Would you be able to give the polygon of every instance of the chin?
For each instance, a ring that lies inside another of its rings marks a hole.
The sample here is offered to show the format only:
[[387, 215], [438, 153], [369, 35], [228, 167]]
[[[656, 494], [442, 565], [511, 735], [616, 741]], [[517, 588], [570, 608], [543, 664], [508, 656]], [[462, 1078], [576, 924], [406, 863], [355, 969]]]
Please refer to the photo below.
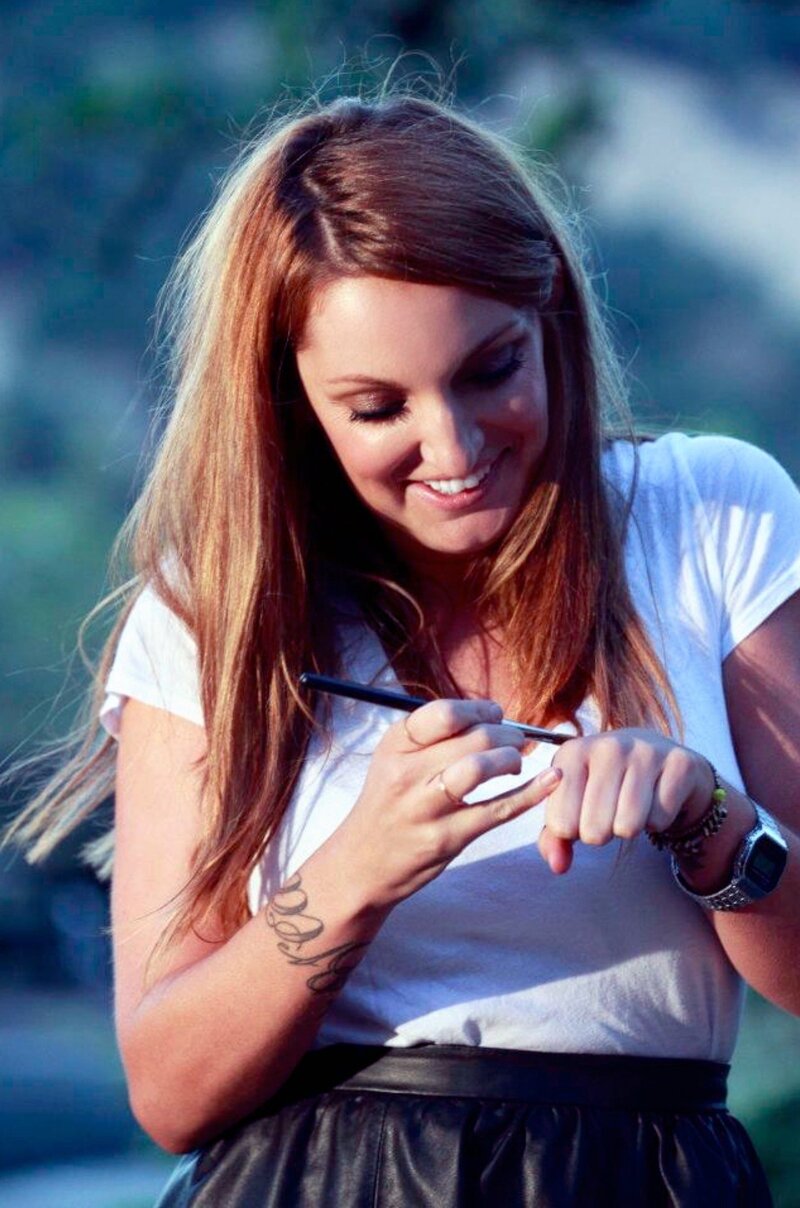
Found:
[[468, 561], [496, 550], [508, 530], [506, 526], [500, 531], [475, 537], [464, 541], [432, 543], [423, 544], [419, 541], [407, 542], [406, 549], [410, 557], [416, 556], [426, 560], [437, 559], [444, 563], [456, 563]]
[[388, 520], [384, 522], [387, 535], [402, 557], [412, 565], [424, 565], [433, 571], [437, 562], [443, 566], [467, 562], [496, 550], [509, 530], [513, 522], [513, 514], [502, 518], [495, 517], [495, 522], [466, 532], [454, 532], [454, 526], [445, 526], [436, 531], [438, 526], [430, 526], [424, 531], [416, 532]]

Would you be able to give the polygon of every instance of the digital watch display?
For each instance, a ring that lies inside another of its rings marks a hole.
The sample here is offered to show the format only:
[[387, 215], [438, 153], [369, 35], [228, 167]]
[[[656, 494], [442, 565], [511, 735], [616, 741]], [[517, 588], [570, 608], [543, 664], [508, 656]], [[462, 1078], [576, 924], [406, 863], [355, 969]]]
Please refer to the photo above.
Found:
[[762, 807], [753, 802], [756, 813], [756, 822], [753, 828], [745, 837], [735, 859], [731, 881], [724, 888], [710, 895], [700, 895], [693, 892], [682, 878], [675, 856], [672, 857], [672, 872], [679, 886], [691, 897], [708, 910], [735, 910], [767, 896], [777, 887], [787, 862], [788, 846], [775, 821]]

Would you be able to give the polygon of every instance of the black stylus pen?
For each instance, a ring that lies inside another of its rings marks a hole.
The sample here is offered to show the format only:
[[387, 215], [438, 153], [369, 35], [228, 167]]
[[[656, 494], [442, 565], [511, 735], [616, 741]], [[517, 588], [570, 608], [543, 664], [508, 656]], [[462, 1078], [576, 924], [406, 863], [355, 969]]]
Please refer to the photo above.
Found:
[[[423, 698], [378, 688], [351, 681], [305, 672], [300, 677], [299, 682], [301, 686], [332, 695], [336, 695], [406, 712], [411, 712], [425, 704], [430, 703]], [[510, 726], [523, 732], [526, 736], [547, 743], [559, 745], [571, 739], [575, 735], [560, 733], [503, 718], [502, 724]]]

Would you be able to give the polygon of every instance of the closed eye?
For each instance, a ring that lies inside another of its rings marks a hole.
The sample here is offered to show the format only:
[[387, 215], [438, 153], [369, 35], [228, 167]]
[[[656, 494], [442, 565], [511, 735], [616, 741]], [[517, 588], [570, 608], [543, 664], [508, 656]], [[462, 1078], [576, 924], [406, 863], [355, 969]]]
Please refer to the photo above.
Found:
[[501, 364], [479, 370], [470, 375], [470, 380], [479, 385], [491, 388], [508, 380], [519, 370], [524, 363], [524, 357], [519, 346], [516, 346]]
[[[518, 340], [491, 358], [481, 368], [464, 371], [457, 376], [466, 384], [471, 384], [485, 390], [490, 390], [498, 387], [511, 379], [524, 364], [525, 358], [522, 349], [525, 340]], [[351, 422], [374, 422], [393, 423], [408, 418], [408, 412], [404, 398], [361, 410], [351, 409], [348, 417]]]
[[392, 423], [408, 418], [408, 413], [404, 399], [383, 406], [362, 410], [350, 409], [348, 418], [352, 422], [377, 422]]

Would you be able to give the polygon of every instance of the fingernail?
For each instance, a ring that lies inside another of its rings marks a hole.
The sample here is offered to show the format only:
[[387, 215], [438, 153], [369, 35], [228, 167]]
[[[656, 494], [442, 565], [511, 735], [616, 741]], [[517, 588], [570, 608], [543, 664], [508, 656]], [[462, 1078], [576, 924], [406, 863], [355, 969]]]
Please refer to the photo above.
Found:
[[562, 774], [560, 769], [550, 767], [541, 772], [536, 778], [536, 783], [541, 787], [548, 787], [560, 780]]
[[503, 713], [501, 706], [496, 702], [491, 701], [487, 703], [486, 710], [489, 720], [494, 721], [499, 721], [502, 719]]

